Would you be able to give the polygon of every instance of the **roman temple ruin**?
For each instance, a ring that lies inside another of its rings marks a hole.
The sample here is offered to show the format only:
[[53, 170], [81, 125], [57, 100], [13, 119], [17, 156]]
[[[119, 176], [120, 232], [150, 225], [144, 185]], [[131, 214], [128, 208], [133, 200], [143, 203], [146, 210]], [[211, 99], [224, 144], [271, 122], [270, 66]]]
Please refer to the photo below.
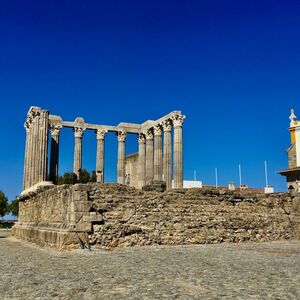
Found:
[[[81, 117], [72, 122], [63, 121], [61, 117], [49, 114], [49, 112], [38, 107], [31, 107], [25, 123], [26, 133], [26, 143], [24, 177], [24, 189], [19, 198], [19, 218], [11, 230], [15, 237], [40, 245], [54, 247], [59, 249], [88, 248], [108, 248], [132, 246], [188, 244], [277, 240], [284, 239], [300, 239], [300, 198], [298, 193], [274, 193], [270, 194], [256, 193], [249, 190], [232, 191], [225, 188], [183, 188], [182, 134], [182, 125], [184, 118], [180, 111], [175, 111], [155, 121], [149, 120], [141, 124], [121, 123], [115, 126], [88, 124]], [[74, 175], [80, 178], [82, 165], [82, 151], [83, 135], [86, 130], [95, 130], [97, 142], [96, 161], [97, 183], [83, 183], [57, 185], [59, 157], [59, 137], [64, 126], [74, 130]], [[105, 136], [109, 131], [117, 134], [118, 149], [117, 176], [118, 183], [104, 183], [104, 148]], [[138, 152], [125, 156], [126, 136], [133, 133], [138, 139]], [[47, 159], [48, 143], [50, 147], [49, 173]], [[176, 188], [172, 190], [172, 180]]]
[[[117, 176], [117, 182], [121, 184], [127, 184], [139, 188], [149, 184], [154, 180], [165, 181], [167, 189], [172, 189], [172, 178], [174, 181], [173, 188], [182, 188], [183, 180], [182, 126], [185, 116], [179, 111], [174, 111], [155, 121], [149, 120], [141, 124], [125, 123], [121, 123], [116, 126], [92, 124], [86, 123], [83, 118], [78, 117], [73, 121], [65, 121], [59, 116], [49, 114], [49, 111], [38, 107], [33, 106], [29, 109], [24, 126], [26, 130], [26, 139], [23, 186], [23, 195], [34, 190], [38, 187], [57, 183], [59, 162], [59, 148], [60, 132], [64, 127], [73, 129], [74, 133], [74, 157], [73, 172], [79, 180], [82, 167], [82, 147], [84, 132], [87, 130], [94, 130], [97, 141], [97, 147], [96, 168], [97, 182], [104, 183], [104, 147], [105, 137], [108, 132], [116, 133], [118, 145]], [[125, 149], [126, 137], [129, 133], [137, 136], [138, 144], [138, 153], [134, 155], [136, 158], [135, 163], [131, 169], [131, 173], [126, 173], [126, 162], [132, 166], [132, 160], [125, 155]], [[50, 144], [50, 156], [49, 173], [48, 171], [48, 144]], [[130, 178], [136, 178], [136, 180], [130, 183]], [[51, 137], [51, 143], [47, 142]]]

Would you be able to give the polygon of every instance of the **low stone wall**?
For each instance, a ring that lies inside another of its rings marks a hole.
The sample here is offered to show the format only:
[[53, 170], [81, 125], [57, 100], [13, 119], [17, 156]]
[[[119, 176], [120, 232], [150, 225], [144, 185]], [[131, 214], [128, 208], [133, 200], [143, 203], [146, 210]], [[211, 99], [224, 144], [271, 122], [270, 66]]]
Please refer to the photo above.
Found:
[[74, 185], [64, 185], [42, 188], [25, 196], [20, 196], [19, 209], [19, 216], [18, 221], [12, 229], [13, 235], [15, 236], [40, 245], [47, 245], [59, 248], [72, 248], [79, 244], [79, 241], [87, 241], [87, 234], [92, 231], [92, 221], [97, 221], [97, 216], [91, 216], [91, 202], [88, 197], [88, 192], [92, 186], [81, 184]]
[[116, 184], [78, 184], [57, 186], [21, 198], [19, 221], [13, 228], [13, 234], [18, 237], [42, 245], [48, 245], [60, 248], [74, 248], [84, 244], [89, 246], [106, 248], [141, 245], [162, 244], [181, 244], [262, 241], [266, 241], [295, 238], [300, 239], [300, 195], [291, 195], [286, 193], [268, 194], [256, 194], [244, 192], [240, 193], [213, 189], [185, 189], [162, 192], [150, 191], [144, 191]]

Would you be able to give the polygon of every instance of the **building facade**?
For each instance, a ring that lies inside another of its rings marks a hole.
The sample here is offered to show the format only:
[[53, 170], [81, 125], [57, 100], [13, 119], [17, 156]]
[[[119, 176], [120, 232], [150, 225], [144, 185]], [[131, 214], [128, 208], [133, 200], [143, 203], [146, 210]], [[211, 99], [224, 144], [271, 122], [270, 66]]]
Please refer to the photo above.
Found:
[[293, 108], [291, 112], [289, 119], [290, 119], [290, 126], [289, 128], [291, 144], [286, 150], [288, 157], [288, 169], [277, 172], [282, 175], [286, 177], [287, 185], [287, 190], [292, 191], [300, 192], [300, 121], [298, 121]]

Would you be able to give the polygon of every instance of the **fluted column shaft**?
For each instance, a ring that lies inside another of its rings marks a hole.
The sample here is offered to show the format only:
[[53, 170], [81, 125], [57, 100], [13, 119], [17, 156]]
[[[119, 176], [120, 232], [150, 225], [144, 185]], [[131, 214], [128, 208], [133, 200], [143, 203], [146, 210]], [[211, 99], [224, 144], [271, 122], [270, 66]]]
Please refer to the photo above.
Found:
[[154, 128], [154, 180], [162, 180], [162, 136], [162, 130], [160, 125], [156, 125]]
[[145, 133], [146, 137], [146, 184], [150, 184], [153, 179], [153, 171], [154, 161], [153, 142], [153, 135], [152, 130], [149, 130]]
[[47, 174], [48, 154], [48, 138], [49, 116], [49, 112], [45, 110], [41, 110], [41, 115], [39, 127], [39, 159], [40, 161], [38, 173], [39, 173], [38, 178], [38, 182], [46, 181], [47, 179]]
[[164, 140], [163, 161], [163, 179], [166, 183], [166, 188], [171, 190], [172, 186], [172, 131], [171, 133], [172, 128], [172, 124], [170, 120], [166, 120], [163, 124], [164, 136]]
[[48, 128], [48, 122], [49, 112], [38, 107], [31, 107], [27, 114], [27, 118], [24, 125], [26, 129], [26, 141], [25, 152], [24, 169], [24, 173], [23, 186], [24, 190], [29, 188], [35, 184], [46, 180], [47, 172], [47, 162]]
[[25, 188], [28, 188], [32, 186], [33, 173], [32, 166], [34, 164], [33, 151], [33, 129], [31, 125], [30, 127], [28, 137], [28, 156], [27, 173], [27, 187]]
[[172, 117], [174, 128], [174, 188], [182, 188], [183, 186], [183, 157], [182, 148], [183, 150], [182, 143], [182, 125], [184, 117], [185, 116], [179, 115], [175, 115]]
[[145, 139], [145, 135], [143, 134], [139, 134], [138, 140], [139, 146], [138, 166], [138, 182], [139, 188], [142, 188], [146, 183], [146, 156]]
[[99, 182], [103, 183], [104, 181], [104, 143], [105, 135], [107, 131], [105, 130], [98, 130], [96, 131], [97, 141], [97, 145], [96, 164], [96, 170], [97, 182]]
[[117, 179], [119, 184], [125, 184], [125, 148], [126, 132], [117, 132], [118, 140], [118, 153], [117, 172]]
[[59, 143], [60, 131], [62, 126], [58, 125], [52, 125], [50, 126], [51, 138], [51, 143], [50, 162], [50, 179], [53, 183], [57, 183], [58, 179], [58, 175], [59, 155]]
[[39, 120], [39, 114], [35, 119], [33, 123], [33, 154], [32, 152], [33, 162], [31, 167], [32, 177], [32, 185], [36, 184], [38, 181], [38, 175], [36, 170], [39, 169], [38, 151], [39, 143], [38, 145], [39, 135], [39, 130], [38, 126]]
[[74, 151], [74, 157], [73, 172], [76, 176], [78, 181], [82, 167], [82, 138], [84, 129], [79, 127], [74, 127], [75, 144]]
[[26, 130], [26, 137], [25, 150], [24, 167], [23, 184], [23, 190], [25, 190], [28, 186], [28, 169], [29, 153], [29, 139], [30, 129], [29, 129], [27, 124], [25, 122], [24, 126]]

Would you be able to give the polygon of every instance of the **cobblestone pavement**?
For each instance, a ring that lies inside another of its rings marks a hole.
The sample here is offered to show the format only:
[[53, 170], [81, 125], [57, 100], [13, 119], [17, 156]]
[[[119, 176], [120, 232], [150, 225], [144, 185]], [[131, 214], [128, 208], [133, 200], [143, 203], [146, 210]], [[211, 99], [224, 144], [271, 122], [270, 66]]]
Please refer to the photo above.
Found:
[[77, 250], [70, 252], [60, 252], [50, 249], [41, 249], [27, 243], [19, 241], [9, 236], [7, 231], [0, 231], [0, 299], [177, 299], [300, 299], [300, 241], [264, 243], [203, 245], [183, 246], [157, 246], [116, 249], [112, 251], [98, 250], [91, 252], [84, 250]]

